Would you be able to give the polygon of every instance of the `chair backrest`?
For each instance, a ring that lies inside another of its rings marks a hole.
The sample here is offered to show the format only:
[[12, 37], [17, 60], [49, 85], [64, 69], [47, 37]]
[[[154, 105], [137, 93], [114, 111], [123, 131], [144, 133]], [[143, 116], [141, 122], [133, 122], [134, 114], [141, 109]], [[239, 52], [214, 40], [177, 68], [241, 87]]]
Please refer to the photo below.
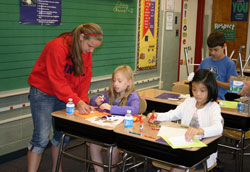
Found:
[[147, 103], [145, 99], [139, 96], [140, 100], [139, 113], [144, 113], [145, 112], [147, 107]]

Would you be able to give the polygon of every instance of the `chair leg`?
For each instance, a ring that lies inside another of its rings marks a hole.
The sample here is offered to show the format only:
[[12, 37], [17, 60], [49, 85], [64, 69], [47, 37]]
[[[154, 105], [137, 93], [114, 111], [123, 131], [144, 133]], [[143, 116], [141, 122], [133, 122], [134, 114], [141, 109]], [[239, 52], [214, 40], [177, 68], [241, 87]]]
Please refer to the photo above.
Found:
[[[136, 164], [136, 158], [137, 157], [133, 156], [133, 164]], [[137, 172], [137, 168], [134, 168], [134, 172]]]
[[126, 161], [128, 153], [126, 151], [123, 156], [123, 161], [122, 168], [122, 172], [125, 172]]
[[207, 163], [206, 159], [203, 163], [204, 168], [204, 172], [207, 172], [208, 171], [207, 167]]

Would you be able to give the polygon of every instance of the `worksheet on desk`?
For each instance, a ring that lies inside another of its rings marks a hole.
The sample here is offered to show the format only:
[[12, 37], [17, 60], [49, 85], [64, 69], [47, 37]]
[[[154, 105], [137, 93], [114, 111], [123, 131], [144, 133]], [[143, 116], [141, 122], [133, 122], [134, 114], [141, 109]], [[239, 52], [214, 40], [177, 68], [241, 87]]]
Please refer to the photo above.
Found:
[[103, 126], [107, 126], [114, 127], [119, 124], [124, 120], [124, 116], [111, 115], [111, 116], [100, 117], [96, 116], [91, 118], [86, 119], [92, 123]]
[[158, 136], [162, 137], [163, 139], [167, 141], [172, 148], [179, 148], [196, 147], [203, 147], [207, 145], [203, 143], [198, 139], [193, 139], [190, 141], [186, 141], [185, 136], [185, 134], [187, 130], [186, 128], [177, 128], [165, 126], [163, 124], [160, 129], [158, 133]]
[[171, 137], [180, 136], [184, 136], [187, 130], [186, 128], [178, 128], [170, 127], [162, 125], [158, 133], [158, 136], [165, 137]]

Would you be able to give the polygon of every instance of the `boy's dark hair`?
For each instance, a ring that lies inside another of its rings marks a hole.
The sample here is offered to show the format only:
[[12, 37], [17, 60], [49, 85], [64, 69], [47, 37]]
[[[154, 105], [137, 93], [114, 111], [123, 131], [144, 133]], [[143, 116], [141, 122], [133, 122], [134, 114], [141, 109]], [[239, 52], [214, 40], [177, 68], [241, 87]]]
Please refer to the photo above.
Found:
[[213, 48], [217, 46], [221, 46], [223, 47], [226, 40], [224, 34], [221, 32], [214, 32], [210, 34], [207, 40], [207, 43], [208, 47]]
[[192, 81], [189, 84], [189, 86], [190, 96], [193, 97], [192, 88], [192, 83], [195, 82], [201, 82], [207, 87], [208, 93], [208, 97], [206, 103], [208, 103], [210, 101], [216, 101], [218, 96], [218, 90], [216, 81], [214, 77], [213, 73], [206, 69], [201, 69], [197, 71], [196, 71]]

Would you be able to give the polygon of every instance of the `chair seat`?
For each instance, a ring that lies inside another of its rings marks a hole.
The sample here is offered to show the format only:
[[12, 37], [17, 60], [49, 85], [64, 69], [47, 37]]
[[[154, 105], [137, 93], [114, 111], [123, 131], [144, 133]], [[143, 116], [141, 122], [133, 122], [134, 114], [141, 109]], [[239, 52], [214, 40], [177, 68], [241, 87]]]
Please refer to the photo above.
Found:
[[[153, 166], [158, 167], [156, 168], [164, 169], [168, 171], [170, 171], [171, 167], [171, 166], [165, 163], [160, 162], [156, 161], [152, 161]], [[197, 170], [193, 169], [191, 169], [190, 172], [204, 172], [204, 170], [202, 169]], [[213, 169], [215, 166], [216, 168], [217, 163], [216, 162], [207, 170], [209, 171]]]
[[[237, 131], [229, 129], [224, 129], [223, 132], [223, 136], [233, 139], [237, 140], [241, 140], [242, 133], [239, 131]], [[246, 131], [248, 132], [245, 132], [245, 139], [249, 139], [250, 137], [250, 131]]]

